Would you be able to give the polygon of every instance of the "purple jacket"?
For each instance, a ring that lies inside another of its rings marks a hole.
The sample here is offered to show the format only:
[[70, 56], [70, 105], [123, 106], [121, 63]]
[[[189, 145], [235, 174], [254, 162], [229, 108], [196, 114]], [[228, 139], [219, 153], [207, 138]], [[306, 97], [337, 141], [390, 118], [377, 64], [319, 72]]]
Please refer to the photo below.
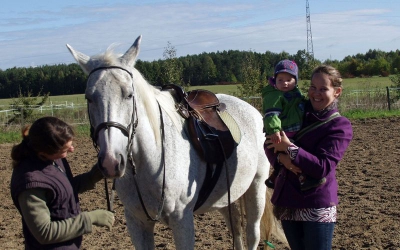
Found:
[[[298, 176], [282, 167], [276, 180], [274, 191], [271, 201], [275, 206], [291, 208], [322, 208], [334, 206], [338, 204], [338, 184], [335, 177], [336, 173], [336, 168], [339, 162], [343, 157], [353, 136], [352, 127], [350, 121], [346, 118], [341, 116], [334, 119], [304, 135], [300, 140], [293, 143], [300, 148], [297, 155], [292, 163], [302, 169], [304, 174], [317, 179], [326, 178], [326, 183], [316, 188], [305, 191], [301, 191]], [[305, 118], [303, 127], [321, 120], [325, 120], [333, 113], [338, 111], [334, 109], [319, 117], [310, 112], [306, 112]]]

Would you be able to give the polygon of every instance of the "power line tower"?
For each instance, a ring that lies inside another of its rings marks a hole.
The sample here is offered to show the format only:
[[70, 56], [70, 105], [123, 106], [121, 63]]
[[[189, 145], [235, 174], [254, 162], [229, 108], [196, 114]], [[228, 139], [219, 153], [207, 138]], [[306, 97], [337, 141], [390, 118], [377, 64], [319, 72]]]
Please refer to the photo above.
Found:
[[311, 24], [310, 17], [309, 2], [310, 1], [306, 0], [306, 13], [307, 31], [307, 52], [311, 58], [312, 61], [314, 61], [313, 43], [312, 40]]

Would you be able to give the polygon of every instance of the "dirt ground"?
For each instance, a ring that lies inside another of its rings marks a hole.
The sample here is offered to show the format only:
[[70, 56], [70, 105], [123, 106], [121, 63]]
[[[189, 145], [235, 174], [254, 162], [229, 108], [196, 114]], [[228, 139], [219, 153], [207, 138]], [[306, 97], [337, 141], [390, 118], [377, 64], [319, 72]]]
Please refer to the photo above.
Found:
[[[387, 119], [372, 119], [353, 121], [354, 139], [344, 159], [340, 164], [337, 173], [339, 184], [340, 205], [338, 207], [338, 218], [333, 245], [333, 249], [400, 249], [400, 118], [389, 118]], [[1, 190], [0, 195], [0, 249], [23, 249], [23, 240], [21, 227], [20, 216], [12, 203], [9, 192], [9, 182], [11, 174], [11, 162], [9, 156], [12, 144], [0, 144], [0, 169], [2, 173], [0, 177]], [[133, 249], [127, 230], [124, 217], [122, 204], [116, 200], [116, 221], [111, 231], [96, 227], [92, 234], [85, 235], [82, 249]], [[195, 217], [196, 229], [196, 249], [232, 249], [231, 238], [218, 213], [211, 213]], [[75, 143], [76, 151], [68, 156], [70, 162], [75, 174], [87, 171], [95, 159], [95, 152], [88, 138], [79, 138]], [[106, 208], [104, 189], [101, 182], [95, 190], [80, 195], [82, 209], [86, 211], [101, 208]], [[155, 231], [156, 249], [175, 249], [171, 234], [171, 230], [164, 226], [158, 224]], [[287, 249], [282, 244], [274, 242], [277, 249]]]

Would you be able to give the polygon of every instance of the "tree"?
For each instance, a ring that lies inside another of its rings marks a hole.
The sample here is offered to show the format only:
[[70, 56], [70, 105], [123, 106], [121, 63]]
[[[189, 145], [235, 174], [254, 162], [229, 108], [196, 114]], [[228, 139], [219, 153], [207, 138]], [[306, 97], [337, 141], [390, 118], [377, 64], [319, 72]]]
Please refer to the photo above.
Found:
[[168, 41], [167, 45], [168, 46], [164, 48], [163, 56], [164, 60], [165, 60], [163, 64], [163, 79], [165, 84], [170, 83], [174, 83], [180, 85], [184, 84], [183, 83], [182, 78], [182, 69], [176, 57], [176, 50], [174, 46], [173, 47], [169, 41]]
[[201, 76], [202, 74], [203, 78], [202, 80], [204, 84], [209, 85], [214, 84], [216, 79], [217, 74], [217, 70], [215, 65], [211, 57], [205, 53], [202, 55], [201, 62], [201, 68], [200, 66], [201, 72]]
[[18, 121], [22, 124], [29, 122], [34, 120], [33, 113], [34, 109], [39, 107], [43, 105], [47, 100], [49, 95], [49, 93], [48, 93], [41, 97], [39, 92], [38, 96], [34, 97], [33, 98], [32, 92], [28, 91], [26, 95], [23, 94], [21, 90], [20, 90], [18, 98], [13, 100], [10, 105], [10, 109], [14, 110], [13, 113], [13, 117], [9, 119], [6, 125], [9, 125], [17, 121]]
[[246, 55], [242, 64], [242, 76], [243, 78], [241, 86], [238, 86], [239, 96], [244, 97], [249, 97], [260, 96], [262, 89], [266, 84], [267, 80], [264, 74], [264, 78], [262, 78], [261, 71], [258, 64], [255, 60], [254, 52], [250, 52], [246, 54]]

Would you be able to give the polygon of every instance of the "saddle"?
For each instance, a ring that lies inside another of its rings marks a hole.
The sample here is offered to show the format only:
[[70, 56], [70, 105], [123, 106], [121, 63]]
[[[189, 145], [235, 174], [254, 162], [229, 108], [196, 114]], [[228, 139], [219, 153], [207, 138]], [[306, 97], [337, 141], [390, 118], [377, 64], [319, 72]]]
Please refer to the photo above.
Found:
[[221, 118], [219, 114], [226, 110], [226, 106], [224, 103], [220, 103], [216, 95], [210, 91], [198, 89], [187, 92], [180, 86], [173, 84], [163, 85], [162, 90], [168, 90], [175, 99], [177, 110], [185, 120], [187, 133], [191, 142], [204, 161], [212, 164], [214, 163], [219, 164], [224, 162], [233, 152], [237, 144], [227, 126]]

